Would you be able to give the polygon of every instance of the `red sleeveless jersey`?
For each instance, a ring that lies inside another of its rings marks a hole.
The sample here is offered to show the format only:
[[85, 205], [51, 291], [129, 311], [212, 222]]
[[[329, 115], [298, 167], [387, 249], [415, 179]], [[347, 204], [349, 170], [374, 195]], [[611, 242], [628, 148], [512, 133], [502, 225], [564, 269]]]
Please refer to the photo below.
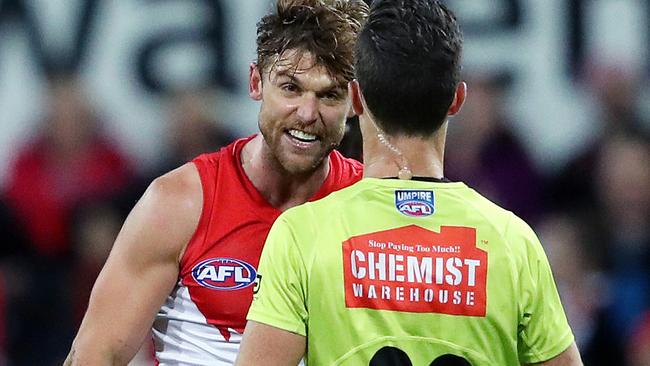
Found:
[[[197, 230], [188, 244], [180, 264], [179, 281], [158, 314], [153, 329], [157, 360], [159, 364], [185, 362], [195, 364], [230, 364], [234, 362], [246, 321], [246, 316], [251, 303], [256, 272], [264, 242], [271, 227], [281, 211], [270, 205], [247, 177], [240, 162], [242, 147], [251, 140], [252, 136], [237, 141], [215, 153], [201, 155], [193, 161], [200, 175], [203, 191], [203, 208]], [[332, 192], [348, 186], [362, 178], [362, 165], [356, 161], [344, 157], [334, 150], [329, 157], [330, 170], [327, 178], [319, 190], [309, 201], [321, 199]]]

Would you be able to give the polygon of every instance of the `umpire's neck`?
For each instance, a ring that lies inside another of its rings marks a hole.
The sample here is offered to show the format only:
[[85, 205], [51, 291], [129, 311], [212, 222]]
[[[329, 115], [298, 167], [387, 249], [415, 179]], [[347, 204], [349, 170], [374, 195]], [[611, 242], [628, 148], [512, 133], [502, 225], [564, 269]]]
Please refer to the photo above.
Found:
[[[426, 137], [401, 136], [392, 136], [378, 130], [368, 114], [360, 116], [360, 122], [363, 139], [364, 177], [384, 178], [389, 177], [398, 177], [400, 169], [408, 169], [413, 176], [423, 177], [440, 178], [444, 177], [444, 151], [447, 126], [448, 122], [444, 122], [438, 130], [430, 136]], [[379, 135], [383, 133], [383, 141]]]

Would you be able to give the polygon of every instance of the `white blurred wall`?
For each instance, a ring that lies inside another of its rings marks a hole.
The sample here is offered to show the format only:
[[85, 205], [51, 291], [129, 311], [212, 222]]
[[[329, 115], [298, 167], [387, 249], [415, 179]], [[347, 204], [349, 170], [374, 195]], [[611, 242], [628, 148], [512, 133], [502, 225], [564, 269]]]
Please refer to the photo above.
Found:
[[[593, 122], [593, 110], [588, 96], [566, 76], [566, 48], [568, 44], [565, 0], [519, 0], [523, 16], [519, 28], [484, 34], [466, 34], [465, 63], [468, 69], [508, 69], [515, 72], [517, 80], [508, 96], [517, 130], [542, 168], [549, 170], [557, 168], [592, 137], [597, 129]], [[89, 42], [89, 56], [79, 70], [88, 90], [88, 95], [107, 119], [107, 129], [117, 137], [131, 155], [145, 165], [153, 163], [160, 151], [164, 127], [164, 110], [161, 98], [146, 91], [135, 77], [134, 56], [146, 41], [166, 31], [196, 27], [205, 22], [205, 3], [198, 0], [101, 0], [96, 26]], [[0, 188], [6, 179], [8, 164], [17, 149], [34, 129], [45, 108], [44, 81], [31, 55], [24, 29], [3, 21], [0, 25]], [[247, 98], [248, 63], [254, 59], [255, 23], [271, 7], [266, 0], [222, 0], [226, 16], [228, 60], [235, 86], [233, 92], [223, 93], [213, 112], [242, 135], [255, 131], [258, 105]], [[640, 68], [647, 57], [648, 28], [644, 1], [592, 0], [586, 16], [588, 53], [601, 54]], [[71, 46], [81, 0], [0, 0], [0, 8], [9, 1], [25, 3], [37, 16], [47, 49], [65, 52]], [[203, 77], [210, 58], [207, 49], [199, 44], [181, 44], [160, 53], [154, 67], [168, 82], [178, 85], [189, 84]], [[459, 13], [461, 19], [488, 22], [499, 17], [508, 1], [486, 0], [450, 0], [449, 4]]]

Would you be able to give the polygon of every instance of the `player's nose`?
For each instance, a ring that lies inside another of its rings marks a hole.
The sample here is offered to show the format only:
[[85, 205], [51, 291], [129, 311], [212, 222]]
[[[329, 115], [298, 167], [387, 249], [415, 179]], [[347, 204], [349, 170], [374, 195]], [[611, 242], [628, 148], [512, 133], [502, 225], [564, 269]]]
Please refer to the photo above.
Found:
[[318, 119], [319, 113], [319, 103], [318, 99], [314, 94], [308, 93], [302, 97], [297, 109], [297, 115], [302, 123], [309, 124], [314, 123]]

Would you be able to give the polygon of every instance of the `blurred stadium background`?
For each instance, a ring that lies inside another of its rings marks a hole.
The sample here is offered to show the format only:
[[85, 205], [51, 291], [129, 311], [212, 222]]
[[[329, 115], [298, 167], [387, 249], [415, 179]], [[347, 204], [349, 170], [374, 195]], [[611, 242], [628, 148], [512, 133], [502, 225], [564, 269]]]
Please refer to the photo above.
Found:
[[[54, 365], [62, 362], [84, 311], [90, 290], [126, 214], [152, 178], [186, 161], [256, 130], [258, 105], [247, 98], [248, 66], [255, 56], [255, 23], [271, 6], [270, 0], [0, 0], [0, 239], [0, 365]], [[464, 78], [469, 82], [469, 98], [463, 112], [451, 122], [447, 159], [447, 175], [454, 180], [462, 180], [529, 221], [538, 232], [550, 258], [567, 313], [587, 365], [650, 365], [650, 87], [650, 1], [636, 0], [446, 0], [459, 16], [465, 32]], [[360, 156], [356, 122], [351, 120], [343, 149], [348, 156]], [[147, 364], [150, 347], [147, 343], [137, 364]]]

